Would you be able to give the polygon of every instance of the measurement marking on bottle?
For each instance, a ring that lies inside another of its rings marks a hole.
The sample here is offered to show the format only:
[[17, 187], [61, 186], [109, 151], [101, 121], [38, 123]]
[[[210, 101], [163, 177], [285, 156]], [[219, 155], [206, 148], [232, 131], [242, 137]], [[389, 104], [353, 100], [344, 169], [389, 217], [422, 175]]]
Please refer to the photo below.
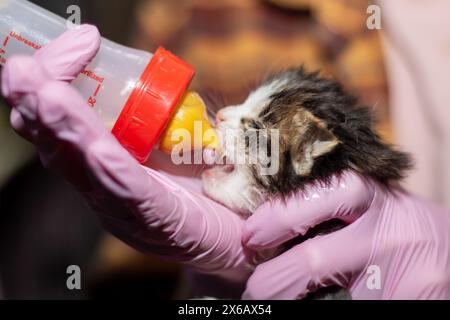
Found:
[[94, 92], [90, 97], [89, 95], [87, 102], [90, 107], [94, 107], [97, 101], [97, 99], [96, 98], [102, 88], [102, 83], [106, 79], [97, 75], [91, 71], [87, 70], [83, 70], [82, 74], [95, 81], [98, 83], [96, 88]]
[[[4, 56], [7, 53], [6, 48], [9, 43], [9, 39], [15, 40], [23, 44], [36, 50], [39, 50], [42, 46], [20, 35], [13, 31], [10, 31], [3, 41], [3, 46], [0, 50], [0, 64], [4, 65], [7, 60]], [[97, 101], [96, 98], [102, 89], [102, 85], [106, 78], [100, 76], [94, 72], [86, 69], [80, 72], [90, 79], [95, 81], [97, 84], [97, 86], [92, 96], [88, 96], [87, 103], [90, 107], [94, 107]]]
[[36, 50], [40, 49], [42, 46], [33, 42], [33, 41], [27, 39], [18, 34], [13, 31], [11, 31], [9, 35], [10, 35], [10, 37], [18, 41], [23, 43], [28, 46]]
[[101, 88], [101, 84], [99, 84], [96, 89], [93, 96], [95, 97], [95, 95], [96, 97]]
[[7, 44], [9, 40], [9, 36], [6, 36], [6, 37], [3, 43], [3, 47], [5, 47]]
[[100, 76], [89, 70], [83, 70], [82, 73], [83, 74], [88, 77], [100, 83], [103, 83], [104, 79], [104, 78]]
[[87, 102], [90, 107], [94, 107], [97, 101], [96, 100], [94, 97], [91, 96], [89, 97]]
[[2, 56], [6, 54], [6, 50], [5, 48], [9, 40], [9, 36], [6, 36], [3, 43], [3, 47], [0, 50], [0, 64], [4, 65], [6, 62], [6, 58], [5, 58]]

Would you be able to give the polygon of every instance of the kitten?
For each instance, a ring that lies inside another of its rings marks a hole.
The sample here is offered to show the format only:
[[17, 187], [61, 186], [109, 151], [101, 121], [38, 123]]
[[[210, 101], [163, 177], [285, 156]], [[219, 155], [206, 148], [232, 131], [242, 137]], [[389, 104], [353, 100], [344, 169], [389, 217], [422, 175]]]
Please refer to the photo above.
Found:
[[[226, 160], [227, 165], [217, 165], [205, 171], [202, 176], [204, 190], [207, 195], [235, 211], [247, 216], [265, 201], [280, 197], [285, 198], [294, 193], [302, 191], [307, 184], [316, 181], [327, 183], [330, 177], [345, 170], [353, 170], [361, 174], [366, 175], [386, 186], [402, 178], [411, 165], [410, 156], [395, 149], [382, 141], [372, 128], [372, 119], [368, 109], [358, 106], [355, 98], [346, 94], [337, 82], [320, 77], [318, 73], [309, 73], [302, 67], [282, 72], [271, 77], [250, 94], [242, 105], [226, 107], [217, 113], [217, 128], [223, 147], [222, 158]], [[243, 138], [237, 143], [224, 138], [231, 132], [237, 132], [238, 137], [252, 131], [257, 132], [266, 132], [267, 139], [258, 138], [254, 140]], [[263, 173], [268, 165], [261, 159], [262, 155], [256, 152], [262, 143], [268, 143], [269, 165], [277, 167], [276, 173], [268, 174]], [[232, 163], [237, 155], [245, 155], [254, 162]], [[276, 141], [270, 139], [275, 134], [271, 132], [279, 132]], [[273, 143], [277, 143], [278, 149], [273, 153]]]

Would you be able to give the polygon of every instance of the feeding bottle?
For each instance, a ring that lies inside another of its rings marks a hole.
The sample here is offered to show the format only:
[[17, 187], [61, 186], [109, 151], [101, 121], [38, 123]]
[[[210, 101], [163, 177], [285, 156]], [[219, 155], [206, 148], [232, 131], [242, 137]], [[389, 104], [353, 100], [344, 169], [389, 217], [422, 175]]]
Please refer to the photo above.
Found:
[[[204, 103], [196, 93], [187, 90], [195, 72], [192, 67], [165, 49], [160, 48], [153, 54], [123, 46], [102, 37], [100, 50], [93, 60], [71, 84], [80, 92], [89, 107], [93, 108], [97, 114], [120, 142], [138, 161], [143, 162], [147, 159], [152, 149], [157, 146], [168, 154], [177, 141], [171, 141], [171, 134], [178, 128], [188, 130], [193, 136], [194, 122], [201, 123], [201, 146], [193, 145], [198, 139], [191, 139], [190, 147], [217, 147], [218, 139], [207, 119]], [[66, 20], [36, 5], [24, 0], [0, 0], [0, 64], [3, 65], [9, 57], [15, 54], [31, 55], [37, 50], [69, 29], [70, 25]]]

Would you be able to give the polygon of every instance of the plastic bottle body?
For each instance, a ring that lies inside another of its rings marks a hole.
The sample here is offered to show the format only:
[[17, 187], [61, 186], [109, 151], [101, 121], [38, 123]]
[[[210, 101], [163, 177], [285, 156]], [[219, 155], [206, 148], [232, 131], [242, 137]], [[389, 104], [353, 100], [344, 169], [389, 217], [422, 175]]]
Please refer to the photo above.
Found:
[[[112, 129], [117, 119], [153, 55], [147, 52], [123, 46], [103, 38], [99, 52], [94, 59], [80, 75], [71, 84], [78, 89], [88, 105], [93, 108], [108, 128]], [[3, 65], [10, 56], [19, 54], [24, 55], [31, 55], [39, 48], [68, 30], [72, 26], [66, 20], [42, 8], [24, 0], [0, 0], [0, 64]]]

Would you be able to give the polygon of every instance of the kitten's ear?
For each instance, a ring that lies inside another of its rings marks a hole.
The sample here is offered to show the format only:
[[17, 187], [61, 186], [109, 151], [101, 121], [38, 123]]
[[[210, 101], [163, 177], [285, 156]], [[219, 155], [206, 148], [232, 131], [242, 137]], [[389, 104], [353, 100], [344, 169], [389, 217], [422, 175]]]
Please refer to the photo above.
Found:
[[323, 141], [321, 140], [317, 140], [312, 143], [312, 147], [311, 154], [314, 159], [332, 151], [339, 143], [339, 141], [334, 137], [330, 140]]
[[291, 158], [293, 167], [296, 174], [302, 176], [306, 176], [311, 172], [315, 159], [330, 152], [340, 143], [336, 136], [321, 123], [317, 122], [310, 122], [307, 130], [296, 142], [296, 146], [291, 151]]

